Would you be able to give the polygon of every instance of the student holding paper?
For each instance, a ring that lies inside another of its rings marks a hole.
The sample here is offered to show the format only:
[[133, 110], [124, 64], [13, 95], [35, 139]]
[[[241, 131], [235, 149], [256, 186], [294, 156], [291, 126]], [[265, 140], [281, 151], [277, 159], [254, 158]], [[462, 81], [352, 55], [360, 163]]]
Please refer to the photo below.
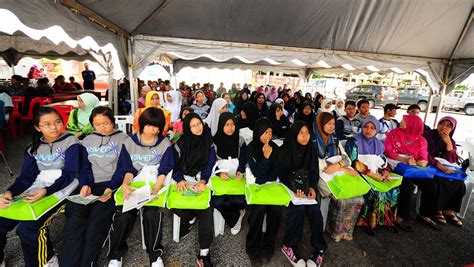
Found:
[[[252, 205], [252, 209], [248, 218], [249, 226], [249, 231], [247, 235], [246, 246], [246, 251], [252, 260], [256, 261], [260, 261], [262, 257], [270, 257], [274, 253], [276, 237], [281, 218], [282, 208], [276, 205]], [[253, 139], [249, 144], [247, 148], [247, 156], [249, 167], [256, 180], [255, 183], [260, 185], [277, 180], [279, 172], [278, 163], [278, 146], [272, 141], [272, 125], [270, 120], [266, 118], [261, 118], [256, 121], [253, 133]], [[266, 232], [261, 231], [264, 220], [266, 214]]]
[[[390, 170], [382, 167], [384, 161], [381, 157], [384, 152], [384, 144], [376, 137], [380, 127], [380, 123], [375, 118], [369, 117], [361, 122], [361, 132], [354, 137], [358, 152], [360, 164], [367, 164], [367, 166], [364, 165], [363, 175], [377, 182], [390, 183], [391, 181]], [[395, 228], [395, 217], [397, 213], [397, 203], [399, 191], [398, 186], [385, 192], [378, 191], [372, 188], [364, 197], [365, 202], [358, 219], [357, 225], [366, 227], [366, 232], [370, 235], [375, 235], [374, 231], [377, 226], [384, 226], [391, 231], [398, 232]], [[369, 165], [374, 165], [375, 169], [371, 169]]]
[[111, 180], [112, 176], [116, 169], [122, 145], [127, 135], [115, 129], [115, 122], [113, 111], [109, 108], [100, 106], [93, 109], [90, 118], [90, 123], [96, 130], [83, 140], [81, 150], [81, 165], [79, 177], [79, 186], [76, 193], [83, 197], [103, 196], [96, 201], [87, 205], [78, 204], [67, 200], [66, 207], [66, 221], [60, 261], [60, 266], [91, 266], [97, 262], [102, 245], [107, 236], [115, 209], [115, 204], [112, 198], [112, 190], [117, 188], [118, 184]]
[[[244, 139], [238, 135], [240, 130], [236, 129], [235, 118], [231, 112], [225, 112], [220, 115], [216, 132], [213, 138], [214, 143], [216, 147], [217, 158], [216, 169], [217, 175], [220, 179], [225, 180], [234, 179], [240, 181], [242, 180], [247, 162], [246, 155], [246, 145]], [[231, 232], [234, 236], [240, 231], [242, 219], [245, 214], [246, 201], [243, 193], [240, 195], [230, 195], [212, 196], [212, 205], [221, 213], [229, 227], [231, 227]], [[220, 171], [219, 167], [228, 169]]]
[[[26, 149], [24, 155], [24, 161], [19, 175], [14, 182], [0, 198], [0, 216], [5, 218], [0, 218], [0, 262], [3, 267], [4, 249], [7, 241], [6, 234], [17, 226], [17, 232], [21, 241], [25, 266], [42, 266], [46, 264], [57, 265], [59, 260], [54, 255], [53, 247], [49, 238], [48, 227], [51, 222], [64, 208], [63, 199], [78, 186], [75, 178], [79, 168], [79, 156], [80, 146], [77, 138], [73, 135], [62, 130], [63, 124], [62, 118], [58, 111], [49, 107], [41, 107], [33, 122], [34, 128], [32, 142]], [[57, 197], [55, 205], [36, 220], [26, 218], [22, 221], [8, 219], [8, 210], [14, 208], [16, 199], [22, 196], [28, 196], [23, 200], [17, 200], [23, 202], [40, 205], [46, 204], [39, 201], [45, 197], [52, 198]]]
[[[184, 118], [183, 127], [183, 134], [176, 144], [176, 149], [179, 155], [176, 167], [173, 172], [173, 178], [177, 183], [176, 187], [179, 192], [191, 190], [197, 193], [202, 193], [207, 190], [206, 185], [212, 173], [212, 169], [216, 161], [216, 154], [212, 144], [212, 137], [209, 128], [205, 127], [204, 122], [198, 114], [194, 113], [190, 113]], [[173, 212], [181, 218], [180, 233], [180, 238], [185, 237], [189, 232], [196, 219], [199, 221], [199, 239], [200, 251], [197, 257], [197, 262], [199, 266], [212, 266], [211, 258], [209, 249], [214, 237], [213, 222], [213, 211], [211, 207], [204, 209], [180, 209], [174, 208]]]
[[[147, 184], [142, 187], [154, 185], [151, 190], [151, 196], [156, 196], [164, 184], [166, 176], [174, 167], [174, 149], [170, 141], [162, 136], [162, 131], [165, 127], [165, 115], [161, 109], [150, 107], [143, 111], [138, 120], [139, 128], [139, 132], [131, 137], [125, 140], [119, 157], [119, 161], [111, 182], [113, 185], [111, 189], [115, 189], [121, 185], [124, 203], [133, 194], [134, 188], [130, 186], [130, 182], [137, 182], [141, 181]], [[109, 266], [122, 266], [122, 257], [126, 254], [128, 247], [126, 242], [132, 230], [139, 211], [140, 210], [134, 209], [122, 213], [122, 207], [119, 207], [112, 219], [112, 225], [110, 230], [108, 260], [109, 258]], [[143, 219], [144, 239], [151, 266], [163, 266], [163, 260], [162, 258], [164, 249], [161, 244], [162, 232], [161, 228], [162, 224], [163, 214], [159, 207], [155, 206], [143, 206]]]
[[[292, 265], [320, 266], [322, 264], [324, 251], [328, 248], [323, 233], [323, 218], [318, 204], [304, 205], [298, 205], [290, 204], [287, 216], [286, 230], [282, 247], [282, 251]], [[280, 180], [293, 191], [296, 197], [301, 198], [316, 199], [316, 190], [319, 178], [319, 174], [318, 161], [316, 161], [312, 145], [310, 141], [310, 135], [309, 126], [306, 122], [300, 121], [296, 121], [290, 129], [289, 135], [285, 138], [284, 143], [280, 150], [279, 157], [279, 164], [281, 168]], [[298, 251], [298, 245], [303, 236], [304, 220], [306, 213], [310, 222], [311, 235], [310, 241], [314, 251], [310, 258], [306, 262], [301, 256]]]

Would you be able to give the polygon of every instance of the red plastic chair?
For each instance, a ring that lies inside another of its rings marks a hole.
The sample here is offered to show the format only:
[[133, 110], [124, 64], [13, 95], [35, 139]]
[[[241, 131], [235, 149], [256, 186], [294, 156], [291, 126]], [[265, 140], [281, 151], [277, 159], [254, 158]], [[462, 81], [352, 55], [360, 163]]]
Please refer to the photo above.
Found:
[[25, 123], [29, 121], [33, 121], [35, 113], [37, 112], [39, 108], [45, 105], [52, 103], [52, 101], [50, 97], [35, 97], [31, 99], [29, 106], [28, 113], [24, 116], [22, 116], [21, 121], [21, 134], [23, 137], [24, 125]]
[[61, 115], [63, 122], [63, 131], [65, 131], [68, 120], [70, 114], [74, 108], [74, 106], [70, 105], [66, 105], [58, 104], [60, 105], [55, 105], [51, 107], [55, 109], [61, 114]]
[[22, 112], [24, 105], [25, 97], [23, 96], [12, 96], [11, 98], [13, 105], [13, 109], [9, 117], [8, 125], [6, 126], [7, 130], [8, 138], [11, 140], [17, 138], [18, 129], [21, 125], [21, 120]]

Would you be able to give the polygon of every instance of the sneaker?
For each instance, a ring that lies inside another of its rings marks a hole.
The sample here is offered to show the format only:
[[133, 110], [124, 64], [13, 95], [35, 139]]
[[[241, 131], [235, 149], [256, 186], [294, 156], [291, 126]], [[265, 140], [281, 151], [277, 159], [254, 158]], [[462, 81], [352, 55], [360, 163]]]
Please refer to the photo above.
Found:
[[53, 256], [44, 266], [45, 267], [59, 267], [59, 264], [57, 256]]
[[120, 267], [122, 266], [122, 262], [120, 258], [120, 260], [114, 259], [112, 260], [110, 260], [108, 264], [108, 267]]
[[307, 265], [306, 264], [304, 260], [298, 253], [297, 251], [296, 251], [292, 248], [288, 246], [283, 245], [281, 249], [281, 250], [283, 253], [293, 266], [298, 266], [302, 267]]
[[246, 212], [246, 210], [244, 209], [242, 210], [240, 210], [240, 215], [238, 220], [234, 226], [234, 227], [231, 228], [231, 233], [232, 235], [236, 235], [240, 232], [241, 228], [241, 226], [242, 220]]
[[307, 262], [307, 266], [310, 267], [320, 267], [322, 264], [324, 256], [324, 252], [315, 252]]
[[211, 261], [211, 257], [209, 252], [206, 256], [197, 255], [197, 263], [199, 267], [212, 267], [213, 265]]
[[164, 265], [163, 261], [161, 257], [157, 257], [159, 258], [154, 262], [151, 265], [151, 267], [164, 267]]
[[5, 267], [6, 265], [5, 266], [5, 261], [3, 261], [0, 263], [0, 267]]

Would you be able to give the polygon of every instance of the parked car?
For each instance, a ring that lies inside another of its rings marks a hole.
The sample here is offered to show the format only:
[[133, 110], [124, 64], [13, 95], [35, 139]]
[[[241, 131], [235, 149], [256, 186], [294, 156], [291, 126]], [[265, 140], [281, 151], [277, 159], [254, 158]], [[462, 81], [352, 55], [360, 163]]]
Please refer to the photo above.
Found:
[[367, 99], [371, 108], [375, 107], [377, 105], [385, 106], [385, 104], [392, 103], [397, 104], [398, 98], [397, 91], [389, 86], [375, 85], [358, 85], [347, 91], [346, 94], [347, 100], [352, 100], [357, 101], [361, 99]]
[[334, 99], [339, 98], [346, 99], [345, 92], [345, 86], [343, 81], [338, 79], [322, 78], [317, 78], [315, 79], [310, 79], [307, 84], [303, 91], [305, 93], [309, 92], [314, 98], [316, 93], [321, 93], [325, 98]]
[[[410, 87], [397, 88], [398, 98], [398, 104], [403, 105], [408, 105], [417, 104], [422, 112], [425, 112], [428, 106], [429, 98], [429, 88]], [[432, 105], [435, 110], [438, 106], [441, 97], [433, 95], [433, 101]]]
[[474, 114], [474, 90], [455, 90], [446, 96], [446, 97], [444, 101], [444, 106], [446, 109], [450, 109], [458, 111], [464, 111], [466, 115], [473, 116]]

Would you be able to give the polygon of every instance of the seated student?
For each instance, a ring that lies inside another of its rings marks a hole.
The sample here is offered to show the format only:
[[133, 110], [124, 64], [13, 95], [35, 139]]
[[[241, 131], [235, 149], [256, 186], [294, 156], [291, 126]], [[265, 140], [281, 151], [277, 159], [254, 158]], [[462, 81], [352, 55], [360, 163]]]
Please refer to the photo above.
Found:
[[[425, 131], [423, 137], [427, 140], [428, 148], [428, 163], [436, 167], [445, 173], [454, 173], [455, 169], [442, 165], [435, 157], [442, 158], [453, 164], [457, 164], [459, 157], [456, 152], [456, 144], [453, 139], [453, 135], [457, 125], [457, 121], [452, 117], [446, 116], [439, 121], [436, 129]], [[435, 181], [439, 190], [438, 201], [438, 206], [437, 213], [434, 220], [442, 224], [446, 224], [446, 219], [450, 222], [457, 226], [462, 226], [463, 224], [461, 220], [456, 215], [460, 210], [464, 194], [466, 193], [466, 187], [464, 181], [443, 179], [435, 177]]]
[[[370, 235], [375, 235], [374, 231], [377, 226], [382, 226], [387, 227], [390, 231], [397, 232], [395, 228], [395, 217], [397, 213], [397, 204], [399, 192], [399, 188], [394, 188], [386, 192], [380, 192], [372, 189], [364, 196], [365, 202], [356, 225], [366, 227], [366, 232]], [[358, 155], [372, 155], [375, 157], [380, 157], [384, 152], [384, 145], [376, 136], [379, 131], [380, 125], [378, 121], [370, 117], [362, 121], [361, 128], [363, 130], [354, 137], [357, 147]], [[389, 169], [380, 169], [377, 171], [372, 171], [368, 168], [366, 175], [377, 181], [387, 182], [390, 181], [390, 173]]]
[[[400, 127], [389, 132], [385, 141], [385, 154], [388, 158], [393, 159], [412, 166], [418, 166], [425, 167], [428, 163], [428, 152], [426, 139], [422, 136], [423, 132], [423, 122], [417, 115], [404, 115], [403, 119], [400, 123]], [[400, 188], [399, 203], [396, 223], [402, 230], [410, 232], [414, 229], [404, 221], [409, 219], [409, 215], [411, 206], [411, 197], [414, 185], [417, 185], [422, 192], [421, 198], [421, 202], [417, 219], [436, 230], [441, 230], [437, 224], [431, 219], [435, 214], [437, 210], [437, 203], [433, 200], [438, 198], [438, 187], [434, 180], [429, 178], [422, 178], [412, 179], [409, 177], [404, 177]]]
[[94, 109], [89, 119], [95, 130], [82, 141], [81, 156], [81, 167], [79, 175], [79, 186], [76, 193], [84, 197], [91, 195], [102, 196], [99, 200], [88, 205], [77, 204], [67, 200], [65, 212], [66, 218], [60, 263], [61, 266], [91, 266], [96, 264], [103, 244], [107, 236], [115, 209], [115, 204], [110, 195], [115, 188], [111, 179], [116, 168], [122, 145], [127, 135], [118, 130], [114, 129], [115, 123], [113, 112], [110, 108], [98, 106]]
[[[335, 125], [335, 119], [332, 114], [325, 112], [320, 112], [316, 119], [316, 127], [317, 131], [313, 140], [313, 144], [317, 152], [319, 163], [319, 173], [323, 172], [330, 175], [338, 171], [341, 171], [352, 176], [356, 176], [359, 174], [353, 170], [345, 160], [341, 160], [335, 163], [330, 163], [325, 160], [335, 156], [347, 156], [334, 133]], [[348, 199], [339, 200], [331, 197], [328, 215], [327, 229], [333, 239], [338, 243], [341, 239], [348, 240], [353, 240], [352, 235], [359, 213], [364, 201], [362, 196]], [[327, 185], [322, 183], [320, 178], [318, 186], [323, 197], [331, 196], [331, 192], [327, 189]]]
[[355, 135], [360, 124], [358, 120], [355, 119], [356, 109], [356, 105], [355, 101], [347, 101], [345, 104], [345, 115], [341, 116], [336, 120], [335, 131], [336, 136], [340, 140], [345, 140]]
[[283, 107], [279, 104], [275, 103], [271, 105], [269, 112], [268, 117], [272, 123], [274, 131], [273, 132], [273, 137], [278, 138], [285, 138], [290, 127], [290, 123], [288, 119], [284, 114]]
[[[19, 175], [14, 182], [0, 198], [0, 209], [4, 209], [11, 205], [15, 197], [22, 195], [28, 195], [24, 202], [32, 203], [44, 196], [48, 196], [64, 189], [74, 181], [79, 169], [79, 156], [80, 146], [78, 140], [72, 134], [62, 131], [63, 125], [60, 113], [51, 107], [41, 107], [33, 122], [35, 129], [32, 138], [32, 142], [26, 149], [24, 155], [24, 161]], [[58, 260], [54, 253], [49, 234], [48, 227], [50, 223], [63, 209], [64, 202], [60, 202], [38, 219], [33, 221], [22, 221], [0, 218], [0, 263], [4, 267], [4, 251], [7, 241], [6, 235], [18, 225], [16, 231], [20, 238], [22, 247], [25, 266], [42, 266], [46, 265], [57, 266]]]
[[380, 125], [379, 135], [376, 137], [379, 139], [383, 141], [384, 141], [386, 137], [386, 133], [394, 129], [399, 127], [399, 122], [395, 119], [393, 118], [396, 116], [397, 110], [399, 108], [396, 104], [389, 103], [384, 106], [384, 115], [383, 117], [379, 119]]
[[330, 99], [326, 98], [322, 100], [321, 106], [317, 111], [317, 113], [324, 112], [326, 112], [332, 114], [337, 120], [337, 115], [332, 104], [332, 99]]
[[370, 115], [370, 106], [369, 101], [365, 99], [362, 99], [357, 102], [357, 109], [359, 113], [358, 112], [355, 116], [355, 120], [358, 121], [358, 125], [360, 128], [360, 123], [365, 119], [368, 117], [372, 117], [376, 118], [372, 115]]
[[228, 111], [232, 113], [234, 113], [235, 107], [236, 106], [232, 103], [231, 96], [227, 93], [223, 93], [221, 97], [226, 100], [226, 101], [228, 105]]
[[[231, 112], [225, 112], [220, 115], [218, 126], [216, 133], [213, 137], [213, 141], [216, 148], [217, 160], [218, 158], [217, 165], [222, 161], [226, 161], [225, 167], [232, 166], [232, 168], [225, 172], [218, 173], [218, 176], [222, 179], [226, 180], [231, 178], [241, 180], [247, 163], [246, 154], [246, 145], [243, 138], [239, 136], [239, 131], [236, 127], [235, 122], [235, 118]], [[242, 219], [245, 214], [246, 201], [244, 195], [224, 195], [222, 196], [213, 196], [212, 199], [213, 206], [221, 213], [229, 227], [231, 227], [231, 233], [234, 235], [238, 234], [241, 228]]]
[[283, 99], [284, 103], [284, 111], [285, 109], [288, 113], [287, 117], [292, 116], [295, 111], [296, 107], [295, 108], [294, 103], [290, 97], [291, 96], [287, 93], [283, 93], [281, 98]]
[[162, 110], [164, 114], [165, 118], [165, 125], [161, 132], [163, 136], [167, 136], [166, 135], [171, 125], [171, 113], [167, 110], [162, 108], [161, 106], [159, 93], [155, 91], [149, 91], [146, 95], [145, 100], [146, 98], [146, 106], [137, 110], [134, 117], [133, 130], [134, 134], [138, 133], [140, 127], [139, 126], [139, 118], [144, 111], [149, 108], [152, 107]]
[[164, 97], [164, 108], [170, 112], [171, 113], [171, 117], [170, 122], [172, 125], [177, 119], [178, 121], [182, 103], [182, 96], [180, 91], [172, 90], [163, 93]]
[[345, 101], [341, 98], [337, 98], [335, 103], [335, 107], [334, 109], [336, 117], [338, 118], [342, 116], [346, 115], [345, 110]]
[[[280, 206], [268, 205], [252, 205], [252, 209], [248, 218], [249, 226], [249, 231], [246, 238], [246, 251], [252, 261], [258, 261], [263, 257], [270, 257], [274, 253], [276, 237], [280, 223], [282, 209]], [[278, 146], [272, 141], [272, 128], [271, 121], [266, 118], [261, 118], [256, 121], [253, 133], [253, 139], [249, 144], [247, 148], [247, 158], [250, 170], [255, 177], [257, 184], [263, 184], [276, 180], [279, 174], [278, 161]], [[266, 220], [267, 224], [266, 232], [261, 231], [265, 215], [267, 216]]]
[[255, 95], [254, 101], [257, 107], [258, 117], [258, 118], [267, 117], [268, 115], [269, 109], [266, 103], [265, 96], [263, 93], [259, 93]]
[[[288, 135], [285, 139], [279, 153], [279, 164], [281, 167], [281, 172], [280, 177], [282, 182], [286, 184], [293, 191], [297, 197], [306, 197], [310, 199], [316, 199], [316, 191], [319, 178], [319, 174], [318, 161], [315, 161], [314, 149], [310, 140], [310, 127], [306, 122], [300, 121], [296, 121], [292, 126]], [[323, 233], [323, 218], [318, 204], [310, 205], [296, 205], [290, 204], [287, 216], [286, 230], [283, 242], [282, 251], [292, 265], [300, 265], [304, 266], [306, 262], [300, 255], [298, 251], [298, 245], [303, 237], [304, 219], [307, 213], [310, 224], [311, 234], [310, 241], [314, 251], [311, 257], [307, 261], [307, 266], [321, 266], [324, 252], [328, 248]], [[308, 188], [302, 189], [297, 189], [292, 186], [295, 175], [298, 171], [305, 174], [308, 180]]]
[[55, 78], [55, 82], [53, 86], [55, 93], [65, 93], [73, 91], [77, 90], [76, 89], [72, 84], [68, 83], [66, 83], [65, 78], [63, 75], [60, 75]]
[[195, 94], [195, 101], [193, 105], [191, 105], [191, 108], [193, 108], [194, 112], [200, 116], [203, 119], [207, 118], [209, 111], [210, 107], [206, 104], [206, 100], [207, 102], [204, 92], [201, 90], [197, 90]]
[[94, 94], [90, 93], [83, 93], [77, 97], [78, 101], [78, 108], [72, 110], [69, 116], [67, 125], [66, 126], [67, 131], [75, 135], [77, 138], [82, 139], [87, 135], [93, 132], [94, 130], [93, 126], [90, 123], [89, 119], [93, 109], [99, 106], [99, 100]]
[[256, 122], [258, 118], [258, 113], [256, 105], [252, 102], [250, 101], [248, 102], [247, 102], [243, 105], [239, 115], [237, 116], [236, 117], [236, 125], [239, 130], [247, 127], [251, 130], [253, 130], [255, 126]]
[[75, 82], [75, 78], [72, 76], [70, 76], [69, 79], [71, 85], [74, 86], [75, 90], [83, 90], [82, 86], [79, 83]]
[[[295, 113], [295, 116], [294, 121], [302, 121], [306, 123], [307, 124], [312, 126], [314, 122], [316, 116], [311, 102], [306, 101], [302, 103], [298, 109], [297, 113]], [[312, 129], [309, 129], [310, 133], [313, 133], [313, 127], [309, 127]]]
[[48, 97], [54, 94], [54, 90], [49, 86], [49, 79], [45, 77], [45, 78], [38, 79], [37, 84], [37, 86], [35, 90], [35, 96], [44, 97]]
[[[206, 185], [212, 173], [212, 169], [216, 161], [216, 154], [212, 144], [212, 138], [209, 130], [204, 124], [199, 115], [195, 113], [190, 113], [184, 118], [183, 127], [183, 134], [178, 141], [176, 145], [176, 149], [179, 155], [179, 158], [173, 172], [173, 178], [177, 183], [176, 187], [178, 191], [184, 191], [188, 189], [198, 192], [202, 192], [206, 189]], [[181, 217], [180, 238], [186, 236], [195, 222], [195, 217], [199, 222], [199, 239], [200, 251], [197, 257], [198, 266], [212, 266], [211, 258], [209, 249], [214, 237], [213, 222], [213, 212], [212, 207], [202, 210], [180, 209], [173, 209], [173, 213]]]
[[139, 110], [141, 108], [145, 108], [146, 106], [146, 97], [148, 93], [149, 92], [153, 90], [147, 85], [142, 85], [139, 90], [138, 106]]
[[6, 88], [5, 92], [10, 96], [21, 96], [25, 94], [24, 89], [22, 83], [22, 76], [18, 75], [12, 75], [11, 78], [11, 84], [10, 86]]
[[188, 107], [183, 107], [180, 112], [179, 117], [179, 119], [174, 122], [173, 125], [173, 131], [174, 133], [179, 132], [181, 135], [183, 132], [183, 122], [185, 117], [190, 113], [194, 112], [194, 110], [192, 108]]
[[[125, 139], [120, 154], [116, 170], [109, 185], [110, 189], [117, 189], [121, 184], [123, 192], [123, 200], [127, 200], [134, 189], [128, 185], [138, 176], [141, 181], [145, 180], [154, 183], [151, 194], [156, 195], [163, 185], [167, 174], [172, 171], [174, 164], [174, 150], [170, 141], [162, 136], [161, 132], [165, 125], [165, 117], [163, 111], [152, 107], [145, 110], [141, 115], [139, 119], [139, 132], [130, 138]], [[134, 223], [138, 215], [138, 210], [135, 209], [122, 213], [122, 208], [118, 207], [113, 217], [109, 238], [109, 252], [107, 256], [109, 260], [109, 266], [121, 266], [122, 259], [128, 249], [127, 240], [130, 234], [133, 229]], [[144, 239], [151, 266], [164, 266], [162, 257], [164, 249], [161, 244], [162, 232], [162, 222], [163, 214], [160, 208], [155, 206], [143, 206], [143, 219]], [[145, 170], [151, 169], [154, 177], [141, 177], [140, 173]]]
[[218, 128], [219, 118], [222, 113], [228, 111], [228, 106], [227, 101], [222, 98], [218, 98], [213, 101], [209, 114], [206, 119], [203, 120], [206, 125], [208, 126], [211, 131], [211, 134], [214, 135], [216, 134]]

